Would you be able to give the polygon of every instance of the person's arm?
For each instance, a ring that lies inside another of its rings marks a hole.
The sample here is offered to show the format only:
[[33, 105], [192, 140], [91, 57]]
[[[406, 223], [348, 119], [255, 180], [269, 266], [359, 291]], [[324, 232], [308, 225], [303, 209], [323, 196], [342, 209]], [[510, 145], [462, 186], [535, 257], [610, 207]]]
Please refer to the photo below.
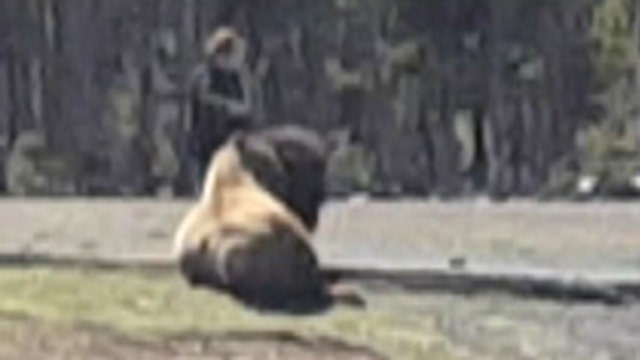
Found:
[[231, 98], [227, 98], [218, 94], [205, 90], [206, 89], [199, 88], [197, 91], [197, 97], [202, 103], [206, 103], [211, 105], [223, 107], [228, 109], [238, 101]]
[[238, 72], [239, 77], [241, 92], [241, 98], [231, 98], [225, 99], [227, 103], [226, 106], [227, 109], [232, 115], [241, 116], [247, 115], [251, 113], [253, 105], [253, 101], [252, 82], [251, 75], [246, 67], [242, 67]]

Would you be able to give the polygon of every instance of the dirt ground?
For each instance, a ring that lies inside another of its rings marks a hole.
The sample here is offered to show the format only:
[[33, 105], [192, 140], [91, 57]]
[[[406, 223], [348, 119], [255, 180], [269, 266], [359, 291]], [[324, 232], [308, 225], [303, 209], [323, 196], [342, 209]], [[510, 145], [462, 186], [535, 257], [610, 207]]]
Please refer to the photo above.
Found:
[[394, 308], [396, 312], [419, 318], [430, 318], [436, 325], [436, 329], [452, 343], [465, 348], [469, 353], [489, 359], [516, 360], [552, 359], [565, 360], [640, 360], [640, 305], [620, 307], [589, 303], [570, 304], [530, 299], [517, 299], [506, 296], [483, 296], [471, 297], [444, 295], [409, 296], [395, 294], [388, 306]]
[[164, 339], [163, 341], [137, 341], [115, 334], [108, 330], [89, 326], [53, 327], [32, 321], [0, 318], [3, 327], [12, 327], [11, 338], [4, 338], [0, 345], [0, 360], [49, 360], [53, 359], [78, 360], [82, 359], [103, 360], [117, 359], [122, 360], [166, 360], [170, 359], [209, 360], [244, 360], [271, 359], [294, 360], [373, 360], [384, 359], [379, 355], [367, 349], [362, 349], [330, 341], [311, 342], [285, 334], [243, 334], [214, 337], [188, 336]]

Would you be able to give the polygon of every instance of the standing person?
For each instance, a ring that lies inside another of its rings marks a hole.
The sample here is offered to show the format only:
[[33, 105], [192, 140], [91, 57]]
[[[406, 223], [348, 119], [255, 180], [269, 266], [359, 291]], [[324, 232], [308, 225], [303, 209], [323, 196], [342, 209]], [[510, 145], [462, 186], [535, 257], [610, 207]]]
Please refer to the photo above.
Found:
[[198, 65], [189, 84], [189, 99], [191, 111], [187, 132], [187, 147], [191, 172], [190, 176], [196, 190], [198, 191], [212, 153], [236, 130], [247, 129], [252, 125], [252, 106], [251, 79], [245, 59], [245, 41], [234, 29], [227, 27], [220, 27], [207, 38], [204, 47], [204, 62]]

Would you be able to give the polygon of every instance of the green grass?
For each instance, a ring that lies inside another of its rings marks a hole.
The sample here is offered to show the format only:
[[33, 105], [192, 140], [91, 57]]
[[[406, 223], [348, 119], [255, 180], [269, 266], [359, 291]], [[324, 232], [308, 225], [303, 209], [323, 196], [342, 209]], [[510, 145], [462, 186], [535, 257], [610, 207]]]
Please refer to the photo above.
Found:
[[176, 275], [153, 276], [130, 270], [105, 271], [75, 268], [59, 269], [42, 267], [29, 269], [9, 268], [0, 269], [0, 314], [25, 316], [48, 325], [65, 326], [82, 323], [104, 326], [124, 335], [132, 337], [150, 339], [188, 333], [219, 333], [243, 331], [289, 331], [304, 337], [328, 337], [370, 347], [395, 359], [460, 359], [455, 350], [434, 328], [428, 320], [403, 316], [379, 309], [360, 310], [345, 308], [336, 308], [322, 315], [299, 317], [261, 314], [242, 307], [227, 297], [210, 291], [189, 289]]

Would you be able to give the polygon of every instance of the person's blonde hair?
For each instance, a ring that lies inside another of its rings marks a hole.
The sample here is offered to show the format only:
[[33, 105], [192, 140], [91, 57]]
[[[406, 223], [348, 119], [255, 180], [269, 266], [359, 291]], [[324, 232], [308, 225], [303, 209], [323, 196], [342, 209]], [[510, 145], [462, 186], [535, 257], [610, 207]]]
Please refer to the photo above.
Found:
[[245, 42], [242, 36], [240, 35], [231, 27], [224, 26], [216, 29], [205, 41], [204, 48], [204, 52], [207, 57], [215, 56], [216, 57], [222, 57], [228, 64], [239, 66], [243, 60], [244, 62], [245, 50]]

